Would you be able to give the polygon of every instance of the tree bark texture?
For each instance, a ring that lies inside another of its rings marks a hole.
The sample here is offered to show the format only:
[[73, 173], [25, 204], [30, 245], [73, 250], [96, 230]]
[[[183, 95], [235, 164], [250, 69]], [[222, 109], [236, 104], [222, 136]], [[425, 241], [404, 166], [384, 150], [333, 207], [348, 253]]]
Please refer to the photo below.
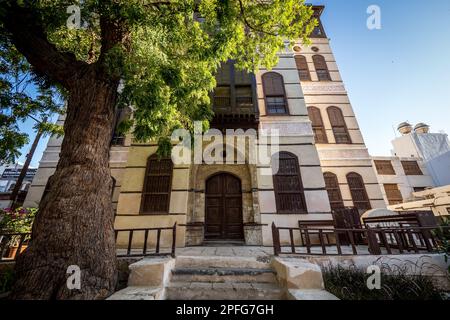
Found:
[[[102, 76], [98, 77], [96, 68], [88, 68], [79, 79], [78, 86], [72, 88], [68, 102], [68, 108], [64, 128], [65, 134], [61, 149], [60, 158], [56, 171], [49, 181], [50, 190], [42, 200], [33, 228], [33, 235], [30, 245], [17, 261], [16, 268], [17, 279], [11, 298], [16, 299], [103, 299], [114, 291], [116, 280], [116, 263], [115, 240], [113, 225], [114, 214], [111, 200], [112, 180], [109, 165], [109, 148], [114, 121], [114, 108], [117, 97], [118, 81], [106, 82]], [[81, 290], [69, 290], [66, 283], [68, 277], [67, 270], [73, 264], [81, 269]]]
[[[108, 17], [101, 17], [102, 47], [99, 60], [91, 64], [77, 60], [73, 54], [62, 52], [49, 42], [39, 14], [25, 6], [20, 6], [14, 1], [2, 2], [0, 9], [6, 12], [4, 26], [16, 48], [23, 54], [36, 71], [46, 75], [66, 88], [69, 93], [64, 130], [65, 134], [60, 153], [60, 159], [54, 174], [49, 180], [50, 191], [43, 198], [33, 226], [32, 239], [27, 249], [18, 259], [16, 265], [16, 282], [11, 295], [11, 299], [102, 299], [110, 295], [114, 290], [117, 277], [113, 209], [111, 200], [112, 182], [109, 165], [109, 149], [114, 123], [114, 110], [116, 106], [120, 74], [110, 75], [104, 61], [108, 51], [116, 45], [128, 46], [129, 34], [121, 21], [110, 21]], [[81, 289], [71, 289], [67, 287], [68, 271], [69, 266], [78, 266], [81, 271]]]

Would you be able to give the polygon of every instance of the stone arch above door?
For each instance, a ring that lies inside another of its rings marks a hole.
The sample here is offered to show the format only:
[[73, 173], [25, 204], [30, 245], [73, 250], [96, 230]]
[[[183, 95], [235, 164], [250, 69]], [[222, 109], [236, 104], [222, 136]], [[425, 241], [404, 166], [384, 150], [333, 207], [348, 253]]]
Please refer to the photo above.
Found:
[[[203, 229], [197, 225], [203, 225], [205, 219], [206, 207], [205, 209], [206, 199], [205, 194], [206, 182], [209, 178], [219, 173], [228, 173], [237, 177], [241, 180], [242, 196], [242, 209], [244, 228], [246, 243], [251, 244], [259, 244], [260, 232], [259, 227], [255, 227], [245, 226], [248, 224], [260, 222], [260, 218], [259, 207], [257, 199], [258, 197], [256, 172], [256, 168], [248, 164], [236, 165], [194, 165], [191, 169], [191, 187], [192, 201], [190, 201], [191, 207], [188, 214], [187, 221], [198, 227], [192, 226], [187, 232], [187, 243], [191, 245], [197, 245], [201, 244], [204, 238]], [[258, 239], [254, 241], [248, 241], [247, 238]], [[258, 235], [251, 235], [252, 232]], [[258, 230], [249, 230], [252, 228]]]

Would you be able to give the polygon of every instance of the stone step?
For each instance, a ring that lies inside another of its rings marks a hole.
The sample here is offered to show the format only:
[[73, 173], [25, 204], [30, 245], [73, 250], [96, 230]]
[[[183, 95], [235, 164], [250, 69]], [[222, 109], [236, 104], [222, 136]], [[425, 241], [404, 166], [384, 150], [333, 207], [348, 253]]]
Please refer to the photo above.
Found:
[[249, 283], [255, 282], [264, 283], [276, 283], [276, 273], [271, 269], [236, 268], [200, 268], [196, 269], [190, 268], [177, 268], [172, 271], [172, 277], [171, 281], [192, 282], [213, 282], [222, 283], [226, 282]]
[[192, 269], [207, 268], [232, 268], [236, 269], [240, 268], [253, 269], [270, 269], [270, 259], [267, 257], [263, 258], [249, 257], [240, 257], [218, 256], [177, 256], [176, 261], [175, 268], [188, 268]]
[[169, 300], [280, 300], [285, 299], [286, 296], [284, 291], [278, 285], [271, 283], [221, 283], [199, 282], [185, 282], [178, 281], [174, 282], [171, 282], [166, 289], [166, 299]]
[[147, 287], [135, 286], [131, 286], [116, 292], [106, 300], [164, 300], [165, 296], [165, 289], [158, 287]]
[[330, 293], [325, 290], [312, 289], [306, 290], [293, 289], [289, 289], [287, 293], [287, 299], [290, 300], [303, 300], [308, 301], [313, 300], [318, 301], [335, 300], [339, 300], [337, 297]]

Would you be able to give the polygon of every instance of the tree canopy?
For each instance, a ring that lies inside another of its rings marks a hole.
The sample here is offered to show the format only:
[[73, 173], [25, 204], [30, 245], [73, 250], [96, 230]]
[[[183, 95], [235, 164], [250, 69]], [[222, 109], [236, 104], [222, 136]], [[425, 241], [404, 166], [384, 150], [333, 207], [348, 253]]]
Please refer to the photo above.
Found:
[[[263, 66], [270, 68], [277, 63], [277, 52], [285, 48], [285, 42], [291, 39], [302, 39], [306, 44], [316, 22], [312, 17], [312, 7], [304, 5], [304, 0], [280, 0], [266, 1], [244, 0], [182, 0], [160, 1], [132, 0], [87, 0], [83, 1], [57, 0], [17, 1], [5, 0], [0, 7], [1, 21], [5, 21], [8, 15], [22, 9], [25, 24], [38, 25], [48, 42], [70, 58], [69, 62], [78, 66], [100, 64], [110, 77], [121, 77], [121, 91], [116, 108], [133, 106], [133, 117], [121, 125], [121, 131], [132, 130], [135, 140], [142, 141], [167, 135], [172, 129], [180, 127], [191, 129], [193, 121], [204, 121], [206, 128], [212, 115], [209, 94], [215, 85], [214, 75], [221, 63], [233, 58], [239, 68], [254, 71]], [[68, 84], [49, 73], [32, 67], [19, 52], [9, 37], [10, 29], [0, 22], [0, 52], [1, 66], [0, 90], [2, 110], [0, 121], [2, 138], [1, 157], [10, 160], [18, 153], [17, 149], [27, 142], [27, 136], [18, 130], [17, 121], [22, 120], [29, 114], [62, 111], [55, 99], [56, 92], [63, 94]], [[21, 77], [34, 84], [39, 92], [35, 98], [23, 91], [17, 91], [17, 84], [22, 81]], [[123, 35], [118, 43], [108, 42], [108, 37], [116, 37], [118, 32]]]
[[50, 118], [52, 114], [63, 112], [63, 105], [61, 101], [60, 92], [51, 84], [34, 72], [26, 60], [7, 39], [4, 34], [0, 34], [1, 39], [0, 42], [0, 135], [1, 139], [0, 148], [0, 164], [13, 163], [20, 155], [20, 149], [29, 142], [28, 134], [20, 130], [19, 124], [31, 118], [35, 121], [35, 130], [40, 130], [49, 133], [62, 134], [61, 128], [46, 122], [45, 119]]

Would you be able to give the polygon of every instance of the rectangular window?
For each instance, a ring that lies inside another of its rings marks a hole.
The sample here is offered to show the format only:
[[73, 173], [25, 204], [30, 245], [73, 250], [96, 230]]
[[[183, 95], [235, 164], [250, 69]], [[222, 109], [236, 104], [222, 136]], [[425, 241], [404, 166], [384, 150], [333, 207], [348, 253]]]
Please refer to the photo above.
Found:
[[406, 175], [423, 175], [423, 174], [419, 166], [417, 161], [401, 161], [403, 168]]
[[334, 128], [333, 126], [333, 130], [335, 138], [337, 144], [350, 144], [351, 142], [350, 138], [347, 131], [345, 127], [339, 127], [335, 126]]
[[397, 184], [384, 184], [384, 187], [389, 204], [392, 205], [403, 203], [403, 198]]
[[393, 167], [392, 162], [388, 160], [376, 160], [374, 161], [378, 174], [383, 175], [395, 175], [395, 171]]
[[267, 109], [270, 114], [286, 114], [286, 105], [285, 100], [283, 96], [279, 96], [281, 97], [267, 97], [266, 100], [267, 105]]
[[240, 86], [236, 87], [236, 105], [239, 111], [244, 112], [242, 111], [248, 110], [252, 111], [253, 109], [253, 96], [252, 87], [250, 86]]
[[414, 192], [419, 192], [427, 190], [426, 189], [426, 187], [414, 187], [413, 190], [414, 188]]
[[141, 208], [141, 214], [166, 214], [169, 212], [172, 178], [173, 164], [171, 159], [158, 159], [157, 156], [151, 156], [148, 160], [142, 195]]
[[279, 155], [279, 170], [273, 177], [274, 188], [277, 211], [280, 214], [302, 214], [307, 213], [307, 209], [298, 160], [295, 155], [285, 152], [281, 152]]
[[331, 78], [328, 70], [325, 70], [320, 69], [316, 70], [319, 82], [320, 81], [331, 81]]
[[213, 102], [215, 110], [220, 112], [221, 111], [223, 112], [231, 110], [231, 91], [229, 86], [219, 86], [221, 87], [216, 87], [214, 90], [214, 102]]
[[304, 70], [299, 70], [299, 76], [301, 81], [309, 81], [311, 80], [310, 71], [308, 70], [302, 69]]
[[315, 142], [318, 144], [324, 144], [328, 143], [328, 142], [325, 130], [323, 127], [313, 127], [314, 136], [315, 138]]

